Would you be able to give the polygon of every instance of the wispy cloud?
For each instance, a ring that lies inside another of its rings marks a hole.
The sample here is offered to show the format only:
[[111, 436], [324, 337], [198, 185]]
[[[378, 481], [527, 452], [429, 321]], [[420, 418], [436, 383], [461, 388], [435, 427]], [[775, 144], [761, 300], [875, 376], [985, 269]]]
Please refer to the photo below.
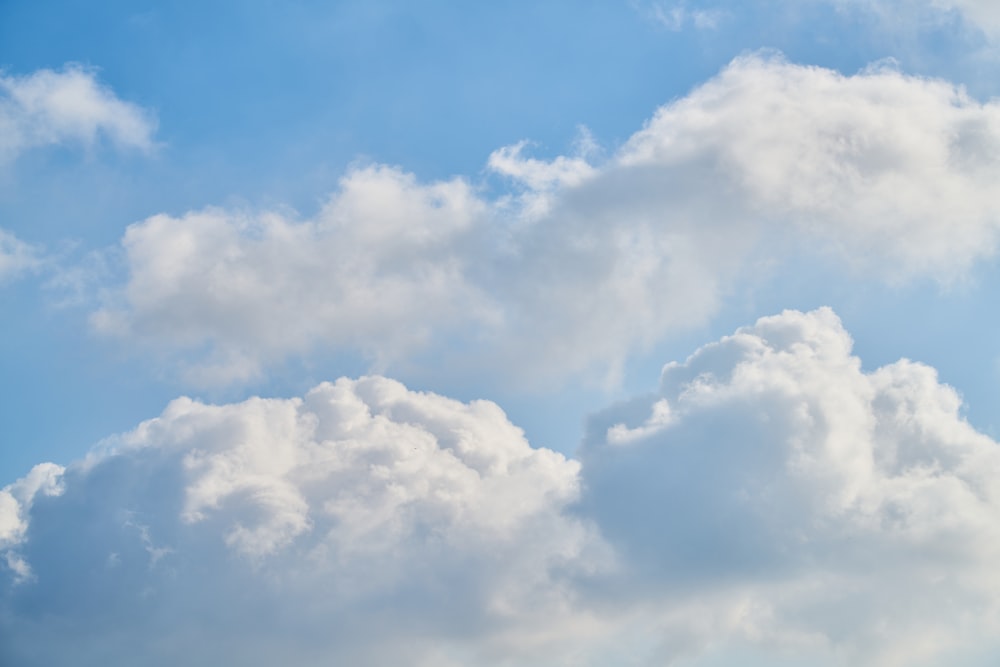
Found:
[[19, 239], [11, 233], [0, 228], [0, 285], [41, 267], [43, 260], [43, 251], [36, 246], [27, 243]]
[[485, 401], [462, 403], [375, 377], [321, 384], [299, 399], [252, 399], [224, 406], [177, 398], [164, 412], [65, 469], [45, 464], [0, 493], [0, 544], [14, 572], [0, 577], [1, 659], [12, 664], [61, 664], [68, 660], [126, 662], [138, 646], [146, 664], [213, 665], [221, 654], [246, 664], [271, 664], [276, 655], [298, 664], [600, 665], [627, 646], [635, 664], [662, 664], [718, 646], [777, 647], [791, 657], [836, 653], [859, 665], [886, 666], [939, 657], [965, 642], [987, 642], [999, 629], [997, 558], [1000, 554], [1000, 447], [961, 419], [959, 395], [939, 382], [932, 368], [904, 360], [866, 373], [835, 313], [822, 309], [766, 317], [665, 367], [659, 389], [593, 416], [579, 462], [531, 445], [496, 405]]
[[60, 71], [43, 69], [21, 77], [0, 72], [0, 163], [12, 161], [28, 149], [70, 142], [91, 146], [103, 137], [118, 147], [149, 151], [154, 148], [153, 135], [156, 123], [151, 113], [137, 105], [120, 99], [113, 91], [99, 82], [94, 71], [71, 64]]
[[670, 31], [678, 32], [690, 27], [700, 30], [709, 30], [716, 29], [722, 21], [729, 17], [729, 13], [725, 10], [716, 8], [702, 9], [691, 9], [684, 3], [670, 5], [660, 2], [653, 2], [646, 6], [641, 6], [641, 11], [656, 23]]

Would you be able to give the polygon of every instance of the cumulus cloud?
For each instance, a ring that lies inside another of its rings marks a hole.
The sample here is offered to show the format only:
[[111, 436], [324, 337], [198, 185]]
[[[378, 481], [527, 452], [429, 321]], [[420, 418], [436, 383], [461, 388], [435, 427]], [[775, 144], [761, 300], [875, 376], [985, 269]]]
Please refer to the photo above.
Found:
[[60, 71], [42, 69], [24, 77], [0, 73], [0, 163], [12, 161], [25, 150], [68, 142], [92, 145], [102, 136], [119, 147], [147, 151], [152, 149], [155, 123], [149, 112], [134, 104], [119, 99], [114, 92], [99, 83], [93, 71], [77, 66], [68, 66]]
[[997, 176], [996, 149], [1000, 140], [1000, 104], [974, 102], [961, 89], [942, 81], [905, 76], [890, 68], [877, 67], [850, 77], [829, 70], [752, 57], [735, 60], [722, 74], [675, 103], [662, 108], [642, 131], [634, 135], [622, 151], [621, 162], [630, 166], [700, 165], [718, 176], [715, 182], [742, 203], [744, 215], [764, 215], [777, 232], [798, 230], [828, 241], [852, 262], [880, 266], [890, 275], [903, 276], [926, 272], [943, 276], [995, 251], [1000, 212], [990, 196], [989, 182]]
[[738, 278], [749, 279], [750, 259], [779, 261], [790, 253], [820, 253], [847, 263], [855, 271], [898, 281], [926, 275], [949, 281], [995, 250], [1000, 219], [993, 190], [1000, 176], [1000, 105], [978, 102], [950, 83], [905, 75], [889, 67], [875, 67], [852, 76], [755, 54], [737, 59], [714, 78], [661, 109], [610, 157], [592, 164], [585, 152], [546, 160], [527, 156], [524, 142], [495, 151], [488, 160], [491, 171], [505, 178], [510, 190], [493, 199], [463, 179], [425, 183], [397, 168], [374, 166], [350, 170], [326, 206], [312, 219], [210, 208], [177, 217], [158, 215], [130, 226], [122, 241], [129, 278], [92, 317], [98, 330], [181, 351], [192, 375], [222, 381], [253, 376], [268, 363], [318, 347], [361, 350], [385, 367], [395, 359], [428, 349], [449, 354], [472, 350], [461, 362], [475, 369], [538, 378], [600, 370], [613, 375], [631, 352], [659, 341], [669, 333], [706, 322]]
[[610, 409], [595, 418], [582, 454], [583, 513], [594, 519], [628, 564], [617, 594], [625, 598], [671, 599], [662, 622], [666, 635], [709, 643], [720, 634], [751, 642], [842, 654], [850, 664], [895, 665], [929, 663], [943, 651], [995, 636], [1000, 618], [997, 600], [1000, 584], [994, 565], [1000, 553], [1000, 446], [964, 421], [957, 392], [939, 382], [932, 368], [905, 360], [866, 373], [851, 352], [851, 340], [832, 310], [823, 309], [809, 313], [783, 312], [700, 349], [685, 362], [665, 366], [659, 391]]
[[887, 666], [940, 663], [957, 647], [983, 648], [999, 630], [1000, 448], [962, 419], [960, 397], [927, 366], [905, 360], [865, 372], [836, 314], [822, 308], [811, 313], [787, 312], [761, 320], [664, 367], [660, 389], [595, 415], [577, 461], [530, 445], [497, 405], [484, 400], [464, 404], [377, 377], [323, 383], [299, 399], [262, 399], [221, 406], [177, 398], [160, 416], [100, 445], [90, 456], [63, 469], [47, 463], [0, 492], [0, 549], [7, 557], [9, 575], [0, 584], [0, 661], [21, 665], [142, 663], [147, 664], [326, 664], [505, 665], [700, 664], [707, 650], [722, 647], [820, 664]]
[[57, 496], [62, 493], [61, 478], [64, 468], [52, 463], [44, 463], [36, 466], [23, 478], [12, 484], [0, 489], [0, 552], [4, 555], [7, 566], [13, 571], [17, 581], [22, 581], [31, 577], [31, 567], [17, 553], [16, 546], [24, 540], [28, 525], [28, 517], [36, 496]]
[[300, 399], [257, 399], [218, 407], [183, 398], [171, 402], [162, 415], [99, 447], [85, 460], [63, 470], [44, 466], [0, 494], [0, 539], [33, 573], [33, 579], [0, 592], [0, 663], [24, 665], [127, 663], [139, 655], [145, 665], [273, 664], [279, 659], [297, 664], [471, 664], [465, 658], [490, 662], [557, 639], [575, 626], [573, 580], [608, 560], [589, 524], [562, 511], [578, 497], [578, 464], [550, 450], [532, 448], [496, 405], [482, 400], [465, 404], [434, 395], [412, 392], [394, 381], [374, 377], [321, 384]]
[[363, 350], [378, 360], [394, 359], [426, 342], [435, 328], [459, 321], [487, 321], [494, 316], [490, 301], [467, 277], [478, 254], [473, 233], [487, 212], [468, 184], [460, 180], [422, 185], [411, 175], [386, 167], [369, 167], [351, 172], [315, 220], [297, 221], [278, 214], [248, 215], [216, 208], [177, 217], [160, 215], [129, 227], [122, 241], [131, 274], [119, 302], [96, 313], [92, 321], [99, 331], [162, 340], [193, 348], [211, 344], [215, 353], [190, 371], [197, 381], [242, 379], [259, 373], [259, 363], [320, 343]]

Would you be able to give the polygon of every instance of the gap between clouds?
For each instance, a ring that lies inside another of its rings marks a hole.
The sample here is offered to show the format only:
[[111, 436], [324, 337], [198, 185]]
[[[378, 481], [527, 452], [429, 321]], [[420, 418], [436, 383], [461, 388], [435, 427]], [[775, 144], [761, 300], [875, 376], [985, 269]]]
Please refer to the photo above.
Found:
[[394, 166], [372, 165], [349, 170], [322, 210], [311, 219], [211, 208], [175, 216], [158, 215], [130, 226], [121, 241], [127, 276], [90, 317], [96, 331], [160, 351], [199, 385], [245, 380], [288, 357], [321, 349], [361, 351], [381, 369], [422, 354], [460, 356], [461, 365], [496, 376], [515, 375], [528, 382], [598, 371], [613, 379], [628, 355], [676, 331], [705, 323], [737, 280], [753, 281], [755, 261], [779, 262], [793, 252], [836, 258], [850, 271], [901, 282], [922, 275], [952, 281], [980, 259], [994, 256], [1000, 217], [993, 190], [1000, 177], [1000, 104], [979, 102], [945, 81], [909, 76], [882, 66], [850, 76], [761, 54], [737, 58], [716, 77], [658, 110], [648, 122], [603, 162], [590, 162], [585, 152], [546, 160], [525, 156], [525, 143], [499, 149], [489, 157], [489, 170], [507, 180], [510, 192], [493, 198], [463, 177], [428, 184]]
[[664, 367], [660, 389], [594, 415], [577, 461], [529, 444], [496, 404], [483, 400], [465, 404], [377, 377], [323, 383], [299, 399], [252, 399], [224, 406], [177, 398], [162, 413], [65, 468], [45, 463], [0, 493], [0, 543], [9, 567], [0, 577], [0, 660], [21, 665], [124, 663], [141, 656], [144, 665], [272, 664], [280, 655], [296, 664], [595, 665], [629, 654], [636, 666], [694, 660], [710, 647], [733, 646], [862, 666], [938, 664], [954, 649], [989, 646], [999, 627], [1000, 448], [964, 421], [957, 392], [939, 383], [933, 368], [905, 360], [865, 373], [838, 318], [829, 308], [767, 317]]

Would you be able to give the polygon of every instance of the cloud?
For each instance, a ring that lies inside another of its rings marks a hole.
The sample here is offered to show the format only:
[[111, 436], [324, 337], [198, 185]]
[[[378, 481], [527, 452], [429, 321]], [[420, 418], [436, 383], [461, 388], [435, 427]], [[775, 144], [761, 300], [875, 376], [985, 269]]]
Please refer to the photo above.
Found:
[[489, 167], [509, 188], [495, 198], [462, 178], [426, 183], [398, 168], [377, 165], [352, 169], [318, 215], [302, 221], [286, 214], [207, 209], [175, 217], [160, 214], [130, 226], [122, 241], [128, 278], [92, 316], [97, 330], [177, 353], [191, 380], [222, 382], [255, 376], [272, 363], [319, 348], [362, 351], [382, 370], [401, 358], [459, 359], [455, 365], [530, 382], [598, 371], [613, 379], [629, 354], [708, 320], [738, 280], [752, 284], [755, 261], [779, 262], [790, 255], [820, 256], [846, 264], [855, 273], [901, 282], [921, 275], [953, 281], [977, 261], [995, 254], [1000, 216], [992, 190], [1000, 177], [1000, 104], [978, 102], [947, 82], [910, 76], [882, 65], [851, 76], [762, 55], [740, 57], [709, 81], [661, 109], [608, 159], [592, 163], [586, 152], [546, 160], [527, 156], [525, 143], [499, 149], [489, 157]]
[[0, 73], [0, 163], [13, 161], [25, 150], [75, 141], [90, 146], [103, 136], [118, 147], [150, 151], [154, 146], [152, 137], [156, 124], [150, 113], [136, 105], [119, 99], [114, 92], [99, 83], [93, 71], [71, 64], [60, 71], [43, 69], [26, 76], [16, 76]]
[[394, 381], [372, 377], [321, 384], [299, 399], [253, 399], [237, 404], [214, 406], [183, 398], [173, 401], [160, 416], [99, 447], [88, 458], [64, 469], [42, 466], [0, 494], [0, 529], [8, 551], [34, 573], [30, 582], [0, 587], [0, 662], [19, 665], [125, 663], [140, 655], [142, 664], [273, 664], [279, 656], [297, 665], [330, 664], [467, 664], [464, 655], [487, 663], [557, 639], [575, 626], [573, 578], [602, 566], [607, 556], [589, 524], [562, 511], [578, 497], [578, 465], [549, 450], [532, 448], [496, 405], [482, 400], [465, 404], [434, 395], [412, 392]]
[[42, 263], [42, 255], [40, 250], [36, 247], [18, 239], [15, 235], [0, 228], [0, 284], [13, 280], [24, 274], [40, 267]]
[[1000, 107], [994, 103], [979, 104], [960, 89], [943, 81], [907, 76], [882, 66], [848, 77], [829, 70], [751, 57], [738, 59], [720, 75], [677, 102], [660, 109], [644, 130], [634, 135], [622, 151], [621, 162], [631, 166], [702, 165], [726, 194], [744, 203], [746, 216], [765, 216], [773, 233], [805, 232], [815, 239], [824, 240], [850, 261], [901, 278], [922, 273], [943, 276], [995, 251], [999, 215], [986, 184], [996, 176], [997, 162], [991, 158], [1000, 136]]
[[299, 664], [546, 665], [695, 664], [719, 648], [810, 662], [870, 666], [941, 664], [956, 648], [988, 648], [1000, 621], [996, 560], [1000, 553], [1000, 450], [997, 442], [974, 430], [961, 416], [961, 398], [926, 366], [906, 360], [865, 372], [836, 314], [824, 309], [769, 316], [664, 368], [660, 389], [594, 415], [577, 461], [530, 445], [497, 405], [486, 401], [462, 403], [375, 377], [321, 384], [301, 398], [249, 400], [224, 406], [177, 398], [160, 416], [100, 445], [88, 457], [65, 468], [45, 463], [0, 492], [0, 548], [10, 571], [0, 575], [0, 661], [18, 665], [126, 663], [141, 655], [143, 665], [272, 664], [279, 658]]
[[858, 3], [871, 6], [888, 16], [901, 13], [921, 13], [932, 19], [942, 20], [953, 14], [959, 14], [967, 24], [979, 29], [992, 38], [997, 37], [1000, 32], [1000, 8], [989, 0], [838, 0], [844, 4]]
[[61, 477], [64, 471], [62, 467], [52, 463], [44, 463], [35, 466], [25, 477], [12, 484], [0, 489], [0, 551], [5, 557], [6, 564], [14, 573], [17, 583], [31, 578], [31, 567], [19, 556], [14, 548], [24, 540], [28, 525], [28, 517], [36, 497], [57, 496], [62, 493]]
[[490, 300], [467, 278], [479, 253], [473, 232], [488, 212], [468, 184], [460, 180], [422, 185], [411, 175], [389, 167], [375, 166], [352, 171], [315, 220], [300, 222], [278, 214], [250, 215], [219, 209], [199, 211], [178, 218], [160, 215], [129, 227], [122, 242], [131, 275], [118, 303], [94, 313], [92, 322], [101, 332], [165, 341], [194, 349], [210, 343], [214, 354], [189, 372], [199, 381], [243, 379], [258, 374], [261, 361], [272, 361], [291, 350], [303, 351], [322, 341], [325, 345], [363, 350], [375, 359], [396, 359], [428, 341], [435, 329], [460, 321], [476, 322], [494, 317]]
[[1000, 554], [1000, 447], [961, 418], [959, 395], [939, 382], [933, 369], [906, 359], [866, 373], [851, 352], [851, 340], [832, 310], [822, 309], [809, 313], [786, 311], [700, 349], [685, 362], [665, 366], [659, 391], [612, 408], [594, 418], [582, 454], [583, 514], [595, 520], [626, 564], [615, 594], [635, 605], [636, 596], [661, 603], [665, 635], [707, 645], [724, 635], [751, 643], [840, 654], [852, 665], [930, 664], [946, 650], [987, 641], [998, 628], [996, 559]]
[[647, 8], [643, 8], [643, 12], [651, 19], [668, 30], [678, 32], [690, 25], [699, 30], [709, 30], [717, 28], [720, 22], [730, 15], [727, 11], [715, 8], [709, 9], [689, 9], [684, 2], [668, 6], [658, 2], [653, 2]]
[[995, 36], [1000, 30], [1000, 8], [995, 3], [988, 0], [934, 0], [932, 6], [947, 9], [956, 9], [963, 13], [971, 22], [981, 27], [987, 32]]

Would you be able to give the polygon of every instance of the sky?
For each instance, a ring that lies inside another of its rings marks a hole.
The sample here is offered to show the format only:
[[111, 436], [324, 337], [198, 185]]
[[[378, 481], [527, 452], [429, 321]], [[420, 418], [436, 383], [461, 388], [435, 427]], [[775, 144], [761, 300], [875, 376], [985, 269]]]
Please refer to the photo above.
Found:
[[1000, 655], [1000, 420], [1000, 319], [991, 296], [1000, 291], [1000, 76], [1000, 9], [985, 0], [836, 0], [512, 2], [35, 2], [4, 0], [0, 19], [0, 665], [155, 665], [676, 666], [993, 666]]

